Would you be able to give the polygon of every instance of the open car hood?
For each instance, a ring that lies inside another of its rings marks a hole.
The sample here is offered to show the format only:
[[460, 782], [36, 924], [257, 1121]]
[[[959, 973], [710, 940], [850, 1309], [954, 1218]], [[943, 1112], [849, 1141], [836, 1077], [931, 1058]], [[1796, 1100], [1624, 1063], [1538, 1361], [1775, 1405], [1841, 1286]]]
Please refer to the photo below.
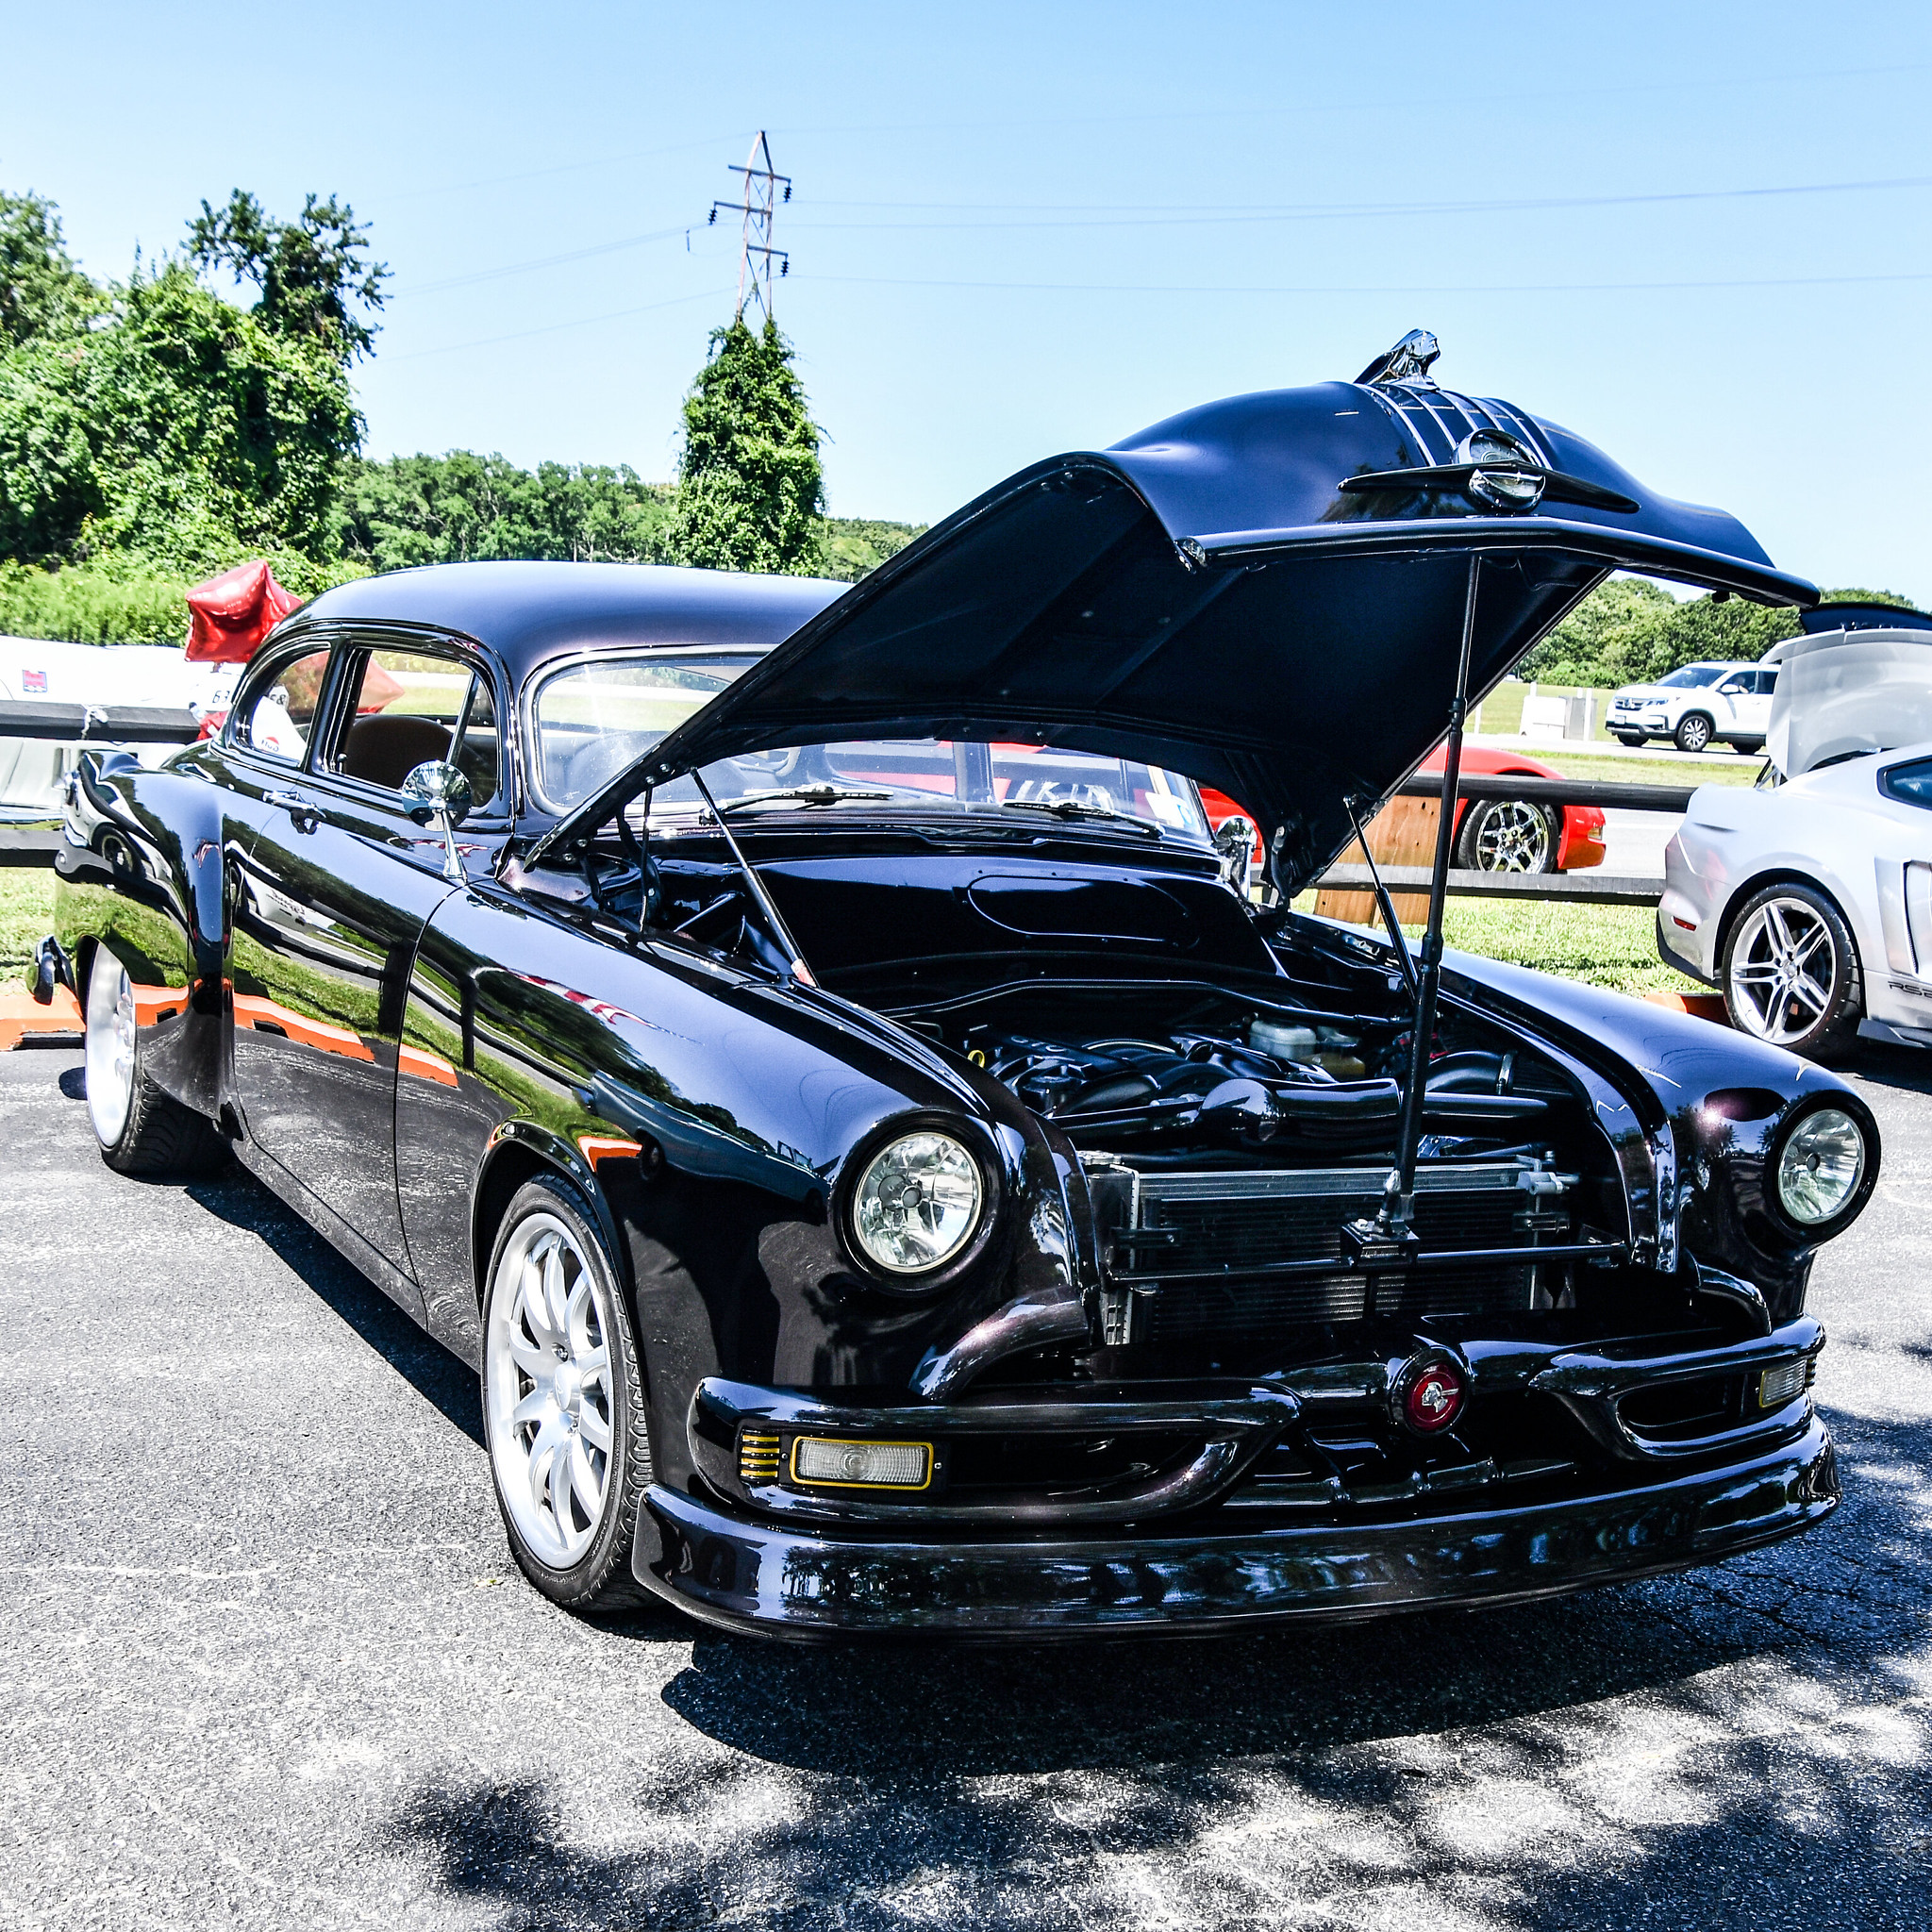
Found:
[[1774, 646], [1762, 661], [1780, 667], [1768, 726], [1767, 751], [1771, 763], [1789, 779], [1845, 758], [1932, 740], [1932, 628], [1870, 625], [1807, 635]]
[[[986, 739], [1105, 753], [1172, 767], [1226, 793], [1258, 815], [1284, 887], [1313, 877], [1351, 836], [1345, 800], [1372, 808], [1406, 777], [1447, 730], [1472, 557], [1481, 557], [1468, 696], [1482, 694], [1612, 568], [1634, 569], [1781, 604], [1815, 604], [1813, 586], [1774, 571], [1751, 535], [1730, 515], [1657, 496], [1582, 439], [1503, 403], [1458, 396], [1425, 380], [1334, 383], [1226, 399], [1167, 420], [1109, 449], [1059, 455], [1009, 478], [931, 530], [817, 616], [559, 826], [545, 844], [592, 829], [639, 789], [728, 756], [779, 745], [880, 738]], [[1523, 474], [1541, 476], [1541, 500], [1524, 513], [1485, 508], [1466, 459], [1472, 434], [1498, 431], [1516, 440]]]

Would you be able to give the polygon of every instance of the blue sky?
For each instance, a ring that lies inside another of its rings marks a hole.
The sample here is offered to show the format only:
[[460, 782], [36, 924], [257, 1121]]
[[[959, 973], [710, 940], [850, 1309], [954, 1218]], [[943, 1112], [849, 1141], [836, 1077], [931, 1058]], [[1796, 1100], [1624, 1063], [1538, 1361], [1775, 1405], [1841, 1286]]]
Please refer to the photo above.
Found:
[[1779, 563], [1827, 583], [1890, 587], [1932, 603], [1932, 381], [1924, 346], [1932, 286], [1932, 11], [1922, 5], [1323, 6], [983, 4], [975, 8], [340, 5], [322, 9], [4, 3], [0, 37], [11, 73], [0, 132], [0, 184], [56, 198], [76, 253], [96, 275], [177, 244], [187, 215], [240, 184], [287, 211], [309, 190], [350, 199], [395, 274], [377, 356], [358, 374], [372, 454], [453, 447], [675, 471], [678, 402], [736, 286], [736, 225], [703, 225], [760, 125], [796, 187], [776, 236], [792, 258], [777, 302], [824, 431], [831, 508], [843, 514], [933, 519], [1039, 456], [1108, 443], [1178, 408], [1225, 393], [1348, 375], [1412, 325], [1438, 332], [1446, 384], [1507, 398], [1594, 439], [1656, 488], [1740, 513]]

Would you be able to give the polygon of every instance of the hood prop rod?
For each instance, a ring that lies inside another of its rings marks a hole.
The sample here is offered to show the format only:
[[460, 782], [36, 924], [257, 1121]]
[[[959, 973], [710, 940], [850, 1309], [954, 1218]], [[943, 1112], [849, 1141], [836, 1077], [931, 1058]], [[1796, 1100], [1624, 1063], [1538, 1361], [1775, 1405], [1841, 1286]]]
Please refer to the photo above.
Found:
[[806, 986], [815, 988], [818, 984], [780, 912], [736, 839], [698, 770], [690, 773], [737, 864], [769, 930], [787, 958], [791, 978]]
[[[1385, 1179], [1381, 1207], [1374, 1219], [1350, 1222], [1342, 1229], [1343, 1251], [1361, 1268], [1408, 1266], [1421, 1252], [1413, 1223], [1415, 1178], [1429, 1059], [1439, 997], [1447, 874], [1453, 846], [1481, 555], [1471, 554], [1456, 677], [1450, 708], [1441, 804], [1419, 984], [1415, 984], [1415, 1011], [1408, 1074], [1404, 1089], [1398, 1133], [1397, 1162]], [[1393, 924], [1393, 909], [1376, 880], [1386, 917]], [[1400, 952], [1407, 955], [1395, 925]]]
[[1397, 957], [1398, 967], [1412, 1000], [1420, 998], [1420, 988], [1415, 966], [1390, 894], [1370, 849], [1356, 799], [1345, 798], [1343, 803], [1371, 876], [1373, 891]]

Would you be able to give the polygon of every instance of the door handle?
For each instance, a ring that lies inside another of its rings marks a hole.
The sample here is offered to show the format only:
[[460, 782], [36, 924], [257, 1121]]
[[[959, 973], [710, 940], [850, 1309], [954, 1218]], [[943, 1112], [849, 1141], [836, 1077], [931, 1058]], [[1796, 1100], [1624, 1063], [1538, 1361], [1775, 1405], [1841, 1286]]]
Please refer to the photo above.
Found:
[[324, 823], [324, 815], [298, 791], [267, 791], [262, 795], [265, 803], [287, 809], [295, 830], [305, 833], [311, 832]]

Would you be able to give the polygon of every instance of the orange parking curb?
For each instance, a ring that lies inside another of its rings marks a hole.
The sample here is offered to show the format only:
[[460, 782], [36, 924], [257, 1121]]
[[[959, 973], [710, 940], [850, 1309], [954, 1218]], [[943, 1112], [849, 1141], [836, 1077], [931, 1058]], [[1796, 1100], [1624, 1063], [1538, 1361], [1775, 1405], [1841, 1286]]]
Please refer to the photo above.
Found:
[[14, 1049], [28, 1036], [77, 1036], [83, 1028], [82, 1014], [74, 993], [64, 987], [56, 986], [50, 1004], [42, 1007], [18, 982], [0, 990], [0, 1052]]
[[1683, 1012], [1724, 1025], [1729, 1026], [1728, 1013], [1723, 995], [1711, 993], [1680, 994], [1662, 991], [1652, 991], [1641, 995], [1645, 1000], [1675, 1011]]

